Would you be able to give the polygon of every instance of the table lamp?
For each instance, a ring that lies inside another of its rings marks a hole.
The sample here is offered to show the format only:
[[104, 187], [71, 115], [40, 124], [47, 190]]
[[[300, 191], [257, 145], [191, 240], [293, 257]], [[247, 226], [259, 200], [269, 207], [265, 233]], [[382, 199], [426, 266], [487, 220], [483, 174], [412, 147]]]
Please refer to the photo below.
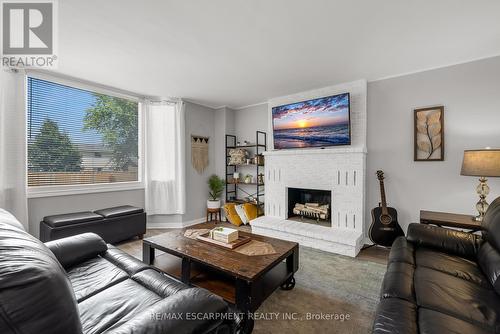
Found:
[[472, 219], [477, 221], [482, 221], [485, 213], [489, 205], [486, 200], [486, 197], [489, 193], [490, 188], [488, 187], [486, 177], [500, 177], [500, 149], [483, 149], [481, 150], [465, 150], [461, 172], [461, 175], [470, 176], [475, 176], [479, 177], [479, 184], [476, 189], [480, 199], [475, 206], [480, 214]]

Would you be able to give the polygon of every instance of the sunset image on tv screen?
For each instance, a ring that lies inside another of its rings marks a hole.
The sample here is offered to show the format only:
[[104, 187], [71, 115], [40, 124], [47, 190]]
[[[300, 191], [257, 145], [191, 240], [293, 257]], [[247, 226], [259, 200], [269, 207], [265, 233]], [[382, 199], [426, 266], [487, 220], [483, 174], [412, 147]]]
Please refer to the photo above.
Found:
[[349, 92], [344, 94], [314, 99], [296, 103], [274, 107], [272, 107], [274, 147], [276, 149], [319, 147], [341, 145], [350, 145], [350, 124], [349, 120], [350, 114]]

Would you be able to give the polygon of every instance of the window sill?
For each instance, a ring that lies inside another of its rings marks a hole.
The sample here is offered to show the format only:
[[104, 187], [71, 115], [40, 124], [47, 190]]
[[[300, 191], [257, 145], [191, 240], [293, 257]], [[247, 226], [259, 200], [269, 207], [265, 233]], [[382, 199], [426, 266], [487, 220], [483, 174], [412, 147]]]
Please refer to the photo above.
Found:
[[144, 184], [138, 181], [139, 182], [127, 182], [112, 184], [113, 183], [101, 184], [94, 184], [74, 186], [75, 185], [61, 186], [28, 187], [27, 192], [27, 197], [32, 198], [51, 197], [73, 195], [80, 195], [96, 193], [110, 192], [132, 190], [136, 190], [145, 189]]

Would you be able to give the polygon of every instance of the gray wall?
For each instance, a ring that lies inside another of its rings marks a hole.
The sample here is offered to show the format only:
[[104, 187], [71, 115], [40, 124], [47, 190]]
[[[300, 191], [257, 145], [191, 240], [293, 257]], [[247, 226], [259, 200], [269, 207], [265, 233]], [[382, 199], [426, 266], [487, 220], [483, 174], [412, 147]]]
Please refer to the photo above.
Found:
[[64, 213], [102, 209], [103, 208], [128, 204], [133, 206], [144, 207], [144, 190], [127, 190], [125, 191], [118, 191], [76, 195], [70, 195], [50, 197], [30, 198], [28, 202], [29, 228], [29, 232], [37, 237], [39, 236], [39, 223], [44, 216]]
[[235, 111], [226, 107], [224, 107], [219, 109], [215, 110], [215, 121], [214, 128], [215, 136], [214, 140], [215, 146], [215, 172], [219, 177], [224, 178], [225, 176], [225, 134], [233, 134], [235, 131]]
[[[386, 187], [389, 204], [398, 210], [400, 221], [405, 229], [409, 223], [418, 221], [420, 209], [437, 210], [471, 214], [475, 212], [475, 203], [477, 199], [475, 192], [477, 178], [460, 176], [460, 168], [464, 149], [491, 147], [500, 147], [500, 56], [489, 59], [368, 83], [368, 145], [367, 168], [367, 207], [369, 220], [369, 210], [379, 203], [379, 189], [375, 174], [376, 169], [384, 170], [387, 178]], [[413, 109], [433, 105], [445, 105], [445, 162], [413, 162]], [[255, 129], [267, 131], [267, 104], [237, 110], [235, 122], [236, 134], [242, 138], [253, 139]], [[488, 180], [491, 187], [490, 201], [500, 195], [500, 179], [492, 179]]]
[[[209, 108], [188, 102], [186, 105], [186, 188], [186, 213], [183, 217], [183, 221], [186, 222], [204, 217], [206, 213], [206, 201], [208, 197], [208, 188], [207, 181], [210, 175], [215, 173], [215, 126], [215, 111]], [[202, 174], [198, 174], [191, 165], [191, 135], [196, 135], [209, 137], [209, 166]]]
[[[368, 185], [367, 206], [371, 207], [379, 201], [378, 184], [374, 174], [377, 169], [383, 169], [387, 175], [386, 186], [388, 200], [398, 211], [401, 223], [406, 226], [411, 222], [417, 222], [420, 209], [437, 210], [470, 214], [475, 212], [477, 178], [459, 176], [464, 149], [471, 149], [500, 146], [500, 56], [490, 59], [369, 83], [368, 90], [368, 161], [367, 165]], [[413, 162], [413, 109], [433, 105], [444, 105], [445, 151], [445, 162]], [[500, 179], [491, 179], [489, 183], [492, 189], [489, 199], [493, 199], [500, 195]]]
[[[252, 143], [256, 142], [256, 130], [261, 131], [268, 132], [268, 108], [267, 104], [260, 104], [248, 108], [236, 110], [235, 113], [235, 118], [234, 122], [235, 126], [235, 133], [238, 137], [238, 141], [242, 142], [246, 140]], [[271, 139], [268, 133], [268, 145]]]

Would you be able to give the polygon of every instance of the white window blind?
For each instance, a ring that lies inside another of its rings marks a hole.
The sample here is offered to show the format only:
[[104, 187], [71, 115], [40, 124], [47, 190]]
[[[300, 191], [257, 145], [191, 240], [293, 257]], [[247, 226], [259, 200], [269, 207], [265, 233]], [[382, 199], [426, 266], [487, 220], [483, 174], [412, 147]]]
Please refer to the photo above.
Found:
[[138, 181], [139, 169], [139, 132], [138, 101], [102, 94], [36, 78], [29, 77], [27, 83], [27, 132], [28, 154], [28, 187], [64, 185], [97, 184]]

